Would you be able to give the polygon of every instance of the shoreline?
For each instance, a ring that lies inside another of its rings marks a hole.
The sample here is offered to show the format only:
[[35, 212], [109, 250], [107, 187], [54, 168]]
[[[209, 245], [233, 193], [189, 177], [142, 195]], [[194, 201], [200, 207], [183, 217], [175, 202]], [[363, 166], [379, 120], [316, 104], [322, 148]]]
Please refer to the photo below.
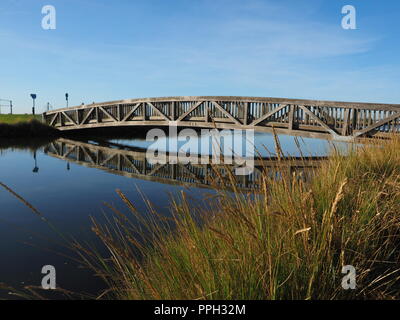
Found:
[[13, 123], [0, 123], [0, 140], [5, 138], [10, 139], [10, 138], [15, 139], [25, 139], [51, 137], [56, 137], [60, 136], [60, 132], [53, 128], [34, 119], [29, 121]]

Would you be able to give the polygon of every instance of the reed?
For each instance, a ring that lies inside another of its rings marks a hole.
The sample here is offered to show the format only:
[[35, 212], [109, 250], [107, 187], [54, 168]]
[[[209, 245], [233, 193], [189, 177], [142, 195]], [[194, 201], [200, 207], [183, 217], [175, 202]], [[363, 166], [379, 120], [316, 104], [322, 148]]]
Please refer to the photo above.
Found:
[[[98, 251], [75, 242], [73, 246], [87, 266], [93, 269], [107, 284], [109, 289], [100, 297], [125, 299], [400, 299], [400, 152], [400, 140], [394, 139], [375, 145], [365, 145], [351, 150], [345, 155], [334, 149], [330, 157], [315, 173], [308, 183], [295, 173], [282, 174], [279, 180], [264, 174], [260, 189], [247, 194], [216, 188], [214, 197], [205, 200], [206, 206], [194, 206], [184, 193], [173, 201], [170, 218], [161, 217], [149, 203], [150, 217], [144, 215], [118, 190], [129, 211], [123, 214], [111, 206], [106, 224], [93, 220], [93, 229], [107, 249], [108, 255], [100, 255]], [[346, 265], [354, 266], [357, 273], [355, 290], [344, 290], [341, 285], [342, 269]], [[225, 183], [232, 188], [235, 177], [230, 173]]]

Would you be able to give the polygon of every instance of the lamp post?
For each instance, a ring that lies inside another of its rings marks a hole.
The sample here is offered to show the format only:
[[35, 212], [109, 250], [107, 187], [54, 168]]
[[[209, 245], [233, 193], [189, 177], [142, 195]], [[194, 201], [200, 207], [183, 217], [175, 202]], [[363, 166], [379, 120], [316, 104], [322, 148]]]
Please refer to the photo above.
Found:
[[68, 109], [69, 100], [68, 102], [69, 98], [69, 94], [67, 93], [65, 94], [66, 102], [66, 106]]
[[34, 173], [38, 173], [39, 171], [39, 167], [38, 169], [37, 163], [36, 150], [35, 150], [33, 155], [34, 159], [34, 161], [35, 165], [32, 171]]
[[32, 94], [30, 95], [33, 100], [32, 114], [35, 115], [35, 101], [37, 97], [37, 96], [36, 94]]

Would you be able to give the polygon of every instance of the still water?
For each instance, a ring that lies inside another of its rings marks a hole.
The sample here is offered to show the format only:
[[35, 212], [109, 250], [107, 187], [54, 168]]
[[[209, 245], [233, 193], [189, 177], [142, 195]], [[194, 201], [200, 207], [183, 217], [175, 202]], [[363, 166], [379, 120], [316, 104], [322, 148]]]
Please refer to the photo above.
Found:
[[[186, 166], [165, 166], [158, 169], [143, 162], [145, 151], [152, 143], [141, 139], [109, 139], [100, 141], [94, 137], [85, 141], [57, 140], [40, 147], [9, 147], [0, 149], [0, 182], [6, 185], [40, 211], [62, 234], [82, 242], [96, 243], [96, 239], [91, 230], [90, 216], [102, 220], [109, 212], [104, 205], [105, 201], [126, 213], [126, 208], [114, 190], [121, 189], [140, 211], [147, 212], [143, 196], [153, 203], [161, 214], [168, 215], [171, 197], [175, 197], [183, 191], [187, 192], [193, 201], [199, 203], [205, 194], [212, 192], [207, 185], [207, 171]], [[57, 271], [57, 286], [69, 290], [94, 294], [102, 289], [102, 282], [72, 259], [73, 253], [68, 249], [63, 247], [62, 237], [54, 231], [25, 205], [7, 190], [0, 188], [0, 281], [15, 288], [21, 288], [27, 285], [40, 286], [42, 277], [41, 270], [44, 265], [53, 265]], [[302, 152], [308, 156], [326, 156], [331, 146], [329, 141], [299, 138]], [[267, 134], [255, 134], [255, 146], [263, 157], [271, 156], [275, 148], [273, 136]], [[293, 156], [301, 156], [294, 137], [280, 136], [280, 142], [284, 152]], [[11, 298], [7, 290], [0, 290], [0, 298]], [[175, 151], [168, 147], [165, 151]]]

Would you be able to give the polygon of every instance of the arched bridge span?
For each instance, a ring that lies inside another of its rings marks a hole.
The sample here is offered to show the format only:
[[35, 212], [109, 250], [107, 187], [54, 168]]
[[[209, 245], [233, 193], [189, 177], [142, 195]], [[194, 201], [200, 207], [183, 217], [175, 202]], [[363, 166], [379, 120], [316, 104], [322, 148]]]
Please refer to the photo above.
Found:
[[273, 98], [205, 96], [196, 97], [177, 97], [134, 99], [84, 105], [50, 111], [43, 114], [43, 118], [46, 123], [62, 131], [94, 128], [136, 126], [165, 126], [174, 125], [184, 127], [228, 129], [253, 129], [260, 132], [275, 132], [279, 134], [286, 134], [309, 137], [349, 141], [361, 137], [386, 137], [400, 133], [400, 104], [363, 103]]

